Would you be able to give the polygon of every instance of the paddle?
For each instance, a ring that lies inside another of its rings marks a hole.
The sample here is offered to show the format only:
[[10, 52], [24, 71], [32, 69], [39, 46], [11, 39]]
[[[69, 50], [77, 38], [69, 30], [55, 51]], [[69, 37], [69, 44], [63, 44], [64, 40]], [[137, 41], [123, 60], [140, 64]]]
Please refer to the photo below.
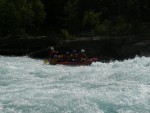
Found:
[[49, 62], [49, 60], [48, 59], [44, 59], [44, 64], [48, 64]]

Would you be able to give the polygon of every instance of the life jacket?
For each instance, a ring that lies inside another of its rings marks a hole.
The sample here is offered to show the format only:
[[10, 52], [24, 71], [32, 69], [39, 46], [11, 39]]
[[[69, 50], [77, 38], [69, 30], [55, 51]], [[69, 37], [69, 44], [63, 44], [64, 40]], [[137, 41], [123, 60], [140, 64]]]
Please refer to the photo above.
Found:
[[78, 59], [81, 61], [86, 60], [88, 59], [85, 53], [81, 53], [78, 55]]
[[63, 56], [63, 60], [66, 61], [70, 61], [71, 57], [70, 58], [70, 54], [64, 54]]
[[82, 53], [81, 52], [78, 56], [78, 58], [83, 58], [85, 55]]
[[51, 58], [55, 58], [53, 57], [58, 54], [57, 53], [56, 51], [49, 51], [49, 57]]

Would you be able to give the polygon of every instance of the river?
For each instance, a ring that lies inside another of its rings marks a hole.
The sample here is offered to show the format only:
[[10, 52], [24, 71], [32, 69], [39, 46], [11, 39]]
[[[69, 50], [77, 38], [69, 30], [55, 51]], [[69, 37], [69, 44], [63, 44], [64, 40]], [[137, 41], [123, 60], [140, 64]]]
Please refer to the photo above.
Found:
[[8, 57], [0, 56], [0, 113], [150, 113], [150, 57], [135, 57], [137, 58], [121, 61], [115, 61], [107, 63], [96, 62], [91, 64], [91, 66], [67, 66], [59, 65], [51, 66], [53, 65], [44, 64], [42, 60], [38, 60], [29, 58], [25, 56], [23, 57]]

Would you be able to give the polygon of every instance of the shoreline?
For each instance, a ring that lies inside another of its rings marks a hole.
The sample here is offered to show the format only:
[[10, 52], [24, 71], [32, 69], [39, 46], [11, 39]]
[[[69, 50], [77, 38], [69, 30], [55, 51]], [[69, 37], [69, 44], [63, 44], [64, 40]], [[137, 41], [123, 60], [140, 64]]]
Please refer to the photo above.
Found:
[[53, 46], [57, 49], [56, 50], [62, 51], [66, 51], [75, 49], [77, 50], [81, 50], [82, 48], [86, 50], [86, 54], [90, 57], [101, 57], [99, 58], [103, 61], [118, 60], [122, 60], [126, 59], [133, 58], [137, 55], [140, 56], [150, 56], [150, 38], [148, 37], [144, 38], [140, 36], [135, 36], [115, 37], [83, 37], [77, 38], [73, 40], [58, 40], [60, 37], [57, 39], [52, 39], [52, 37], [45, 36], [44, 39], [42, 35], [42, 37], [29, 39], [30, 38], [22, 38], [16, 39], [9, 41], [5, 41], [3, 44], [1, 41], [0, 46], [0, 55], [9, 56], [26, 56], [26, 55], [32, 58], [44, 59], [45, 58], [48, 56], [48, 48], [49, 46]]

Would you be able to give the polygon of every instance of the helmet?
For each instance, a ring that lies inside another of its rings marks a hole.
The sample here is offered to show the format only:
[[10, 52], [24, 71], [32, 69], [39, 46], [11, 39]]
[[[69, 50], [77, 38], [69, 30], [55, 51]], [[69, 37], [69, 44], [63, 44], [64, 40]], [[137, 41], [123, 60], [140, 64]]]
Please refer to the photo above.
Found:
[[81, 52], [84, 53], [86, 51], [83, 49], [81, 49]]
[[54, 47], [49, 48], [52, 50], [54, 50]]
[[73, 50], [73, 53], [76, 53], [76, 50]]

